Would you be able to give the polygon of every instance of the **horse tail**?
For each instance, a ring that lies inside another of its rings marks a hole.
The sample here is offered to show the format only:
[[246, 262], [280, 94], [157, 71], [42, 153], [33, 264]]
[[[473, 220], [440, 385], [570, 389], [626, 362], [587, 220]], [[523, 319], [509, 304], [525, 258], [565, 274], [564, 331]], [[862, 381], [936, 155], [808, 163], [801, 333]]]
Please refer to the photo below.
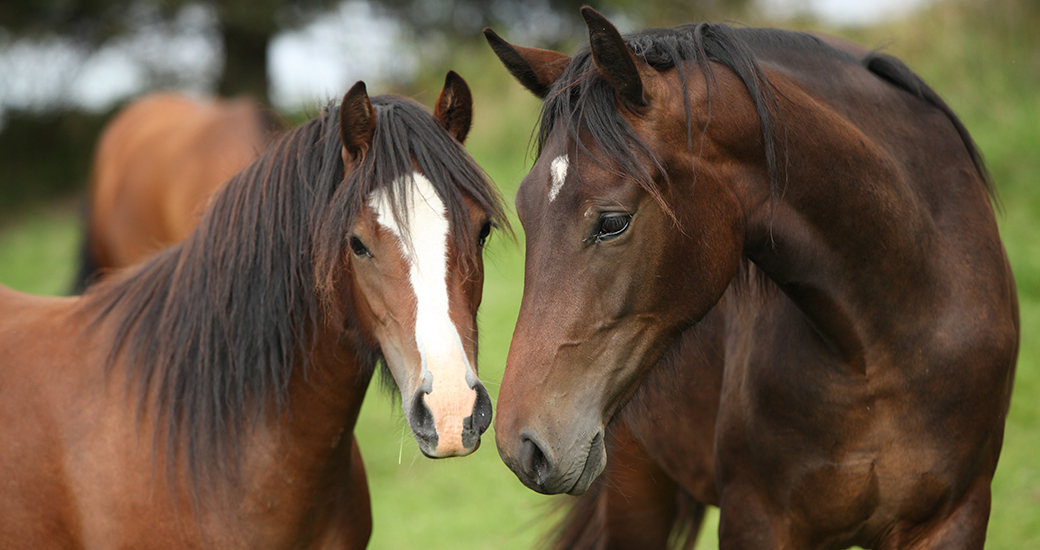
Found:
[[70, 290], [71, 295], [80, 295], [96, 280], [100, 267], [97, 259], [93, 251], [93, 230], [90, 221], [90, 209], [89, 200], [85, 200], [80, 210], [81, 223], [84, 228], [79, 251], [77, 271]]
[[[608, 514], [607, 499], [610, 492], [606, 487], [610, 476], [600, 475], [583, 495], [562, 501], [555, 510], [566, 508], [563, 518], [547, 534], [542, 545], [553, 550], [588, 550], [614, 547], [618, 544], [611, 544], [611, 532]], [[675, 513], [667, 545], [668, 550], [692, 550], [695, 546], [708, 507], [678, 486], [675, 497]]]

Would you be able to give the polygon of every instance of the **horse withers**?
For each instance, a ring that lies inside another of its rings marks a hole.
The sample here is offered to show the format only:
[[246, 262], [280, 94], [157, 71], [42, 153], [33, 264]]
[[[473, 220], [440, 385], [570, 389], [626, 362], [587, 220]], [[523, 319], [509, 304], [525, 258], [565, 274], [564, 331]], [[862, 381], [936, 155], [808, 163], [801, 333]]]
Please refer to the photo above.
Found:
[[517, 208], [527, 239], [524, 294], [499, 398], [496, 432], [500, 455], [524, 484], [540, 492], [582, 494], [606, 466], [605, 428], [678, 338], [717, 307], [724, 327], [723, 374], [714, 443], [715, 477], [721, 511], [720, 544], [725, 548], [927, 548], [981, 548], [990, 509], [990, 485], [1000, 451], [1020, 336], [1015, 286], [991, 208], [992, 184], [969, 133], [946, 104], [899, 60], [875, 52], [860, 57], [807, 34], [706, 24], [648, 30], [623, 38], [605, 18], [585, 8], [591, 45], [574, 56], [510, 45], [489, 32], [491, 44], [512, 75], [545, 100], [539, 129], [539, 158], [517, 192]]
[[482, 247], [493, 226], [506, 223], [497, 193], [460, 144], [470, 128], [472, 99], [464, 80], [450, 72], [432, 115], [413, 101], [393, 96], [369, 97], [363, 82], [350, 89], [341, 105], [279, 138], [219, 192], [188, 239], [128, 269], [99, 281], [81, 298], [44, 298], [0, 288], [0, 467], [6, 487], [0, 495], [0, 544], [6, 547], [293, 548], [364, 547], [371, 529], [367, 487], [352, 432], [373, 369], [383, 359], [401, 391], [404, 412], [422, 451], [431, 457], [462, 456], [475, 450], [491, 419], [490, 401], [476, 374], [476, 314], [483, 282]]

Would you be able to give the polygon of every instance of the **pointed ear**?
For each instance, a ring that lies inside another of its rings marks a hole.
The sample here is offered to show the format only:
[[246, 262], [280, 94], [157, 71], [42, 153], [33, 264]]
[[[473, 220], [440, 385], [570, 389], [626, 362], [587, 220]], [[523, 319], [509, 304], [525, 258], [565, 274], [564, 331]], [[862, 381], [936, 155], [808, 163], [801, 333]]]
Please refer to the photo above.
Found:
[[448, 71], [444, 86], [438, 97], [434, 111], [434, 116], [449, 133], [460, 143], [464, 142], [470, 129], [472, 121], [472, 106], [473, 102], [470, 90], [464, 79], [453, 71]]
[[595, 64], [626, 104], [637, 109], [648, 105], [639, 69], [637, 63], [646, 64], [640, 60], [636, 59], [616, 28], [604, 16], [586, 5], [581, 11], [589, 29], [590, 47]]
[[505, 41], [489, 28], [484, 28], [484, 34], [490, 46], [511, 74], [524, 86], [539, 98], [544, 99], [548, 94], [549, 90], [559, 77], [570, 62], [570, 57], [555, 51], [515, 46]]
[[358, 81], [345, 95], [340, 108], [340, 131], [343, 148], [342, 154], [345, 164], [354, 161], [359, 161], [365, 154], [372, 143], [375, 127], [375, 116], [374, 109], [367, 93], [366, 87], [363, 81]]

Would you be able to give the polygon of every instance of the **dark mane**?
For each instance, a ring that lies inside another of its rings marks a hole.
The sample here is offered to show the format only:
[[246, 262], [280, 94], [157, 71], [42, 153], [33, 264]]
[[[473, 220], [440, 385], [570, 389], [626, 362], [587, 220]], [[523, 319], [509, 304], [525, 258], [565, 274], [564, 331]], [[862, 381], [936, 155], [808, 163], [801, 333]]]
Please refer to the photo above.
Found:
[[[637, 56], [657, 70], [676, 69], [683, 84], [687, 126], [692, 128], [692, 117], [686, 85], [690, 65], [697, 66], [708, 82], [709, 120], [712, 85], [716, 79], [711, 61], [717, 62], [730, 69], [743, 81], [751, 96], [761, 123], [768, 167], [774, 186], [782, 177], [779, 159], [781, 145], [778, 141], [779, 112], [773, 91], [744, 38], [752, 29], [735, 29], [725, 25], [702, 23], [666, 29], [648, 29], [626, 36], [625, 41]], [[617, 110], [614, 90], [595, 66], [590, 49], [585, 47], [573, 56], [571, 62], [553, 86], [543, 104], [538, 133], [538, 153], [544, 148], [558, 121], [566, 121], [566, 131], [584, 152], [590, 152], [579, 136], [579, 130], [584, 130], [602, 151], [602, 157], [615, 161], [617, 169], [632, 177], [652, 195], [660, 200], [660, 194], [649, 172], [636, 159], [641, 156], [660, 162], [649, 148], [639, 140]], [[694, 144], [690, 140], [687, 144], [693, 162]]]
[[[686, 85], [691, 67], [701, 72], [707, 82], [708, 102], [707, 121], [711, 121], [711, 98], [716, 76], [713, 61], [734, 72], [745, 85], [757, 112], [761, 128], [767, 167], [774, 192], [786, 179], [786, 130], [774, 86], [769, 82], [756, 57], [757, 52], [811, 52], [814, 56], [862, 66], [879, 77], [939, 109], [950, 119], [965, 145], [990, 194], [994, 194], [992, 182], [978, 149], [961, 122], [943, 100], [906, 66], [891, 56], [874, 53], [861, 60], [849, 53], [827, 45], [817, 37], [803, 33], [774, 29], [736, 28], [721, 24], [702, 23], [666, 29], [648, 29], [625, 36], [625, 41], [635, 54], [657, 70], [676, 69], [684, 88], [686, 124], [692, 130], [691, 106]], [[543, 105], [538, 130], [538, 151], [539, 155], [559, 122], [566, 124], [565, 131], [586, 154], [589, 150], [581, 138], [583, 131], [601, 150], [601, 159], [610, 159], [618, 170], [633, 178], [649, 193], [660, 201], [661, 196], [650, 174], [637, 159], [642, 156], [659, 164], [657, 157], [633, 132], [617, 109], [615, 92], [594, 64], [590, 50], [586, 46], [572, 57], [571, 62], [549, 92]], [[694, 144], [687, 142], [692, 164], [694, 157]]]
[[908, 67], [898, 59], [890, 55], [874, 52], [865, 57], [862, 61], [863, 66], [880, 78], [940, 110], [950, 120], [966, 148], [978, 174], [984, 183], [987, 192], [991, 199], [996, 200], [996, 190], [991, 176], [986, 166], [982, 155], [970, 134], [959, 118], [938, 94], [933, 90], [917, 75]]
[[[271, 413], [283, 414], [287, 410], [290, 380], [297, 369], [306, 369], [318, 330], [330, 322], [338, 335], [350, 327], [345, 312], [334, 287], [345, 282], [344, 238], [373, 189], [386, 188], [392, 197], [400, 197], [415, 169], [422, 171], [445, 203], [452, 226], [454, 243], [462, 251], [473, 251], [477, 239], [462, 198], [465, 193], [478, 203], [497, 225], [506, 225], [500, 197], [467, 153], [422, 106], [400, 97], [382, 96], [371, 99], [377, 116], [374, 138], [366, 158], [345, 177], [339, 133], [339, 107], [330, 107], [321, 116], [278, 138], [259, 159], [229, 181], [186, 242], [165, 250], [142, 265], [98, 285], [86, 295], [84, 310], [96, 316], [92, 327], [113, 317], [115, 329], [108, 365], [121, 358], [128, 366], [128, 388], [138, 396], [139, 412], [150, 407], [156, 412], [156, 445], [165, 444], [171, 476], [178, 451], [186, 464], [193, 492], [220, 481], [236, 478], [241, 436]], [[363, 372], [370, 375], [379, 355], [363, 346], [358, 357]], [[399, 217], [406, 202], [391, 199]]]

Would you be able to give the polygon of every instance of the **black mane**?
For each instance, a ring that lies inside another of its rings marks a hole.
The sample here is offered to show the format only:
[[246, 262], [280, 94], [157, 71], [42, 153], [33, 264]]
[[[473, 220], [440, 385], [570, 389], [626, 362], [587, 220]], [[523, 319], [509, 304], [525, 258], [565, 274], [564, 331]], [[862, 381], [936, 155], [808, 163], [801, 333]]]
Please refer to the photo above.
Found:
[[[692, 126], [692, 117], [686, 85], [690, 65], [697, 66], [708, 83], [709, 112], [714, 72], [711, 61], [718, 62], [733, 71], [747, 87], [760, 118], [769, 172], [775, 186], [780, 177], [778, 157], [777, 120], [779, 114], [776, 97], [743, 36], [755, 29], [736, 29], [725, 25], [701, 23], [666, 29], [648, 29], [625, 36], [625, 40], [636, 56], [658, 70], [676, 68], [684, 88], [687, 127]], [[600, 149], [604, 158], [614, 161], [618, 169], [632, 177], [652, 195], [660, 200], [661, 196], [649, 172], [636, 159], [641, 155], [658, 162], [657, 157], [639, 140], [617, 110], [614, 90], [595, 66], [590, 49], [586, 46], [573, 56], [567, 68], [553, 86], [543, 104], [538, 133], [538, 154], [545, 147], [558, 121], [565, 121], [566, 131], [584, 152], [591, 153], [579, 137], [579, 130], [584, 130]], [[693, 144], [691, 140], [687, 145], [693, 161]]]
[[[763, 71], [755, 53], [780, 50], [803, 52], [862, 66], [884, 80], [940, 109], [954, 124], [988, 190], [993, 193], [992, 184], [979, 152], [967, 131], [949, 107], [911, 70], [891, 56], [873, 53], [862, 59], [826, 44], [817, 37], [803, 33], [775, 29], [737, 28], [721, 24], [700, 23], [667, 29], [647, 29], [625, 36], [625, 41], [636, 56], [658, 70], [676, 69], [684, 88], [686, 124], [692, 131], [692, 119], [687, 84], [690, 70], [699, 70], [707, 82], [708, 124], [711, 118], [711, 96], [716, 79], [714, 61], [734, 72], [743, 82], [757, 111], [762, 133], [767, 167], [774, 192], [786, 178], [786, 130], [775, 90]], [[557, 124], [566, 124], [565, 131], [585, 153], [591, 153], [580, 137], [583, 131], [600, 149], [599, 163], [608, 158], [618, 170], [633, 178], [649, 193], [660, 200], [661, 196], [649, 172], [637, 159], [640, 155], [660, 163], [654, 154], [633, 132], [616, 107], [616, 93], [594, 64], [590, 49], [586, 46], [575, 55], [561, 76], [553, 85], [543, 104], [538, 130], [538, 154], [545, 147]], [[694, 149], [691, 131], [687, 146], [693, 163]]]
[[966, 148], [977, 172], [983, 181], [987, 192], [991, 199], [996, 200], [996, 189], [989, 171], [985, 164], [982, 154], [967, 129], [945, 101], [908, 67], [898, 59], [892, 56], [876, 52], [872, 52], [862, 60], [863, 66], [882, 79], [938, 109], [943, 112], [953, 125]]
[[[398, 216], [407, 217], [401, 197], [417, 167], [431, 182], [447, 208], [455, 246], [467, 256], [478, 240], [462, 198], [465, 193], [477, 202], [497, 225], [506, 225], [500, 197], [467, 153], [422, 106], [401, 97], [372, 97], [376, 115], [375, 137], [365, 158], [345, 176], [339, 134], [339, 107], [329, 107], [322, 115], [278, 138], [257, 161], [232, 178], [216, 198], [194, 233], [185, 242], [161, 252], [137, 268], [95, 286], [86, 296], [86, 309], [96, 315], [94, 326], [112, 317], [116, 328], [108, 364], [120, 358], [128, 365], [128, 388], [138, 394], [139, 412], [151, 406], [157, 414], [156, 445], [166, 444], [170, 474], [178, 451], [182, 454], [194, 490], [237, 475], [241, 436], [270, 412], [285, 413], [293, 371], [307, 366], [318, 328], [332, 321], [338, 329], [350, 328], [341, 304], [335, 303], [334, 286], [348, 279], [342, 272], [349, 259], [343, 257], [345, 235], [372, 190], [385, 188]], [[369, 376], [378, 358], [371, 349], [359, 350], [362, 372]]]

